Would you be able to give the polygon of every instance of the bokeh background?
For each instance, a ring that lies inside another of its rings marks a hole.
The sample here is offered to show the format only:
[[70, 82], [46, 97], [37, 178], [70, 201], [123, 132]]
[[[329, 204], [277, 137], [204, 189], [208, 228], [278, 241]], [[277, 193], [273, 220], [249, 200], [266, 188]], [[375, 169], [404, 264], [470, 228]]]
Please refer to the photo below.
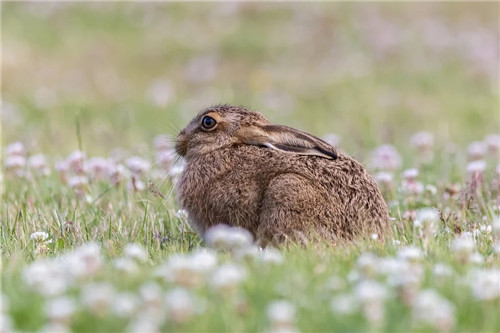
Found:
[[320, 136], [335, 132], [342, 137], [341, 148], [364, 161], [371, 148], [383, 143], [392, 143], [404, 152], [412, 133], [423, 130], [433, 133], [437, 142], [454, 143], [464, 146], [500, 129], [499, 92], [499, 3], [444, 3], [433, 3], [132, 3], [2, 3], [2, 117], [4, 142], [22, 141], [30, 150], [41, 151], [52, 156], [65, 156], [79, 147], [79, 136], [84, 150], [91, 154], [106, 154], [119, 146], [134, 151], [148, 151], [154, 137], [162, 132], [174, 135], [201, 109], [217, 103], [231, 103], [245, 105], [263, 112], [273, 121], [302, 129]]

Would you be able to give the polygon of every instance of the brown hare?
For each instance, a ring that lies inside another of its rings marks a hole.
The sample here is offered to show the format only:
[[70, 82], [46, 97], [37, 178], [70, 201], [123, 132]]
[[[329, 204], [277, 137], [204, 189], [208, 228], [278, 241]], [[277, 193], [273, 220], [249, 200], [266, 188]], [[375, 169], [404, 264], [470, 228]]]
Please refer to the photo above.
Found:
[[221, 223], [245, 228], [253, 234], [261, 245], [289, 240], [303, 242], [314, 237], [319, 237], [334, 242], [341, 239], [352, 239], [356, 236], [376, 233], [382, 237], [390, 232], [388, 208], [375, 182], [361, 164], [320, 139], [304, 132], [285, 126], [273, 125], [261, 114], [242, 107], [219, 105], [202, 111], [177, 135], [176, 152], [185, 158], [186, 164], [177, 186], [180, 204], [189, 214], [190, 223], [202, 236], [207, 229]]

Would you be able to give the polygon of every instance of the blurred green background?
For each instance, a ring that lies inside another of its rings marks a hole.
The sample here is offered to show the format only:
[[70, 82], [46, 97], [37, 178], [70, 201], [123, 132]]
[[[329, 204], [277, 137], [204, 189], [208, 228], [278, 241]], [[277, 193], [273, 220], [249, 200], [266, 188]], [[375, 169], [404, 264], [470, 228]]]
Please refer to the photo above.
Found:
[[132, 150], [148, 150], [154, 136], [165, 132], [173, 134], [182, 127], [202, 108], [222, 102], [245, 105], [263, 112], [273, 121], [292, 126], [320, 135], [335, 133], [342, 137], [341, 147], [354, 156], [365, 158], [366, 152], [381, 143], [393, 143], [400, 149], [406, 147], [411, 134], [422, 129], [434, 133], [438, 142], [454, 142], [462, 146], [500, 129], [499, 96], [499, 3], [442, 3], [242, 3], [2, 3], [3, 128], [4, 144], [20, 140], [33, 152], [42, 152], [54, 156], [65, 155], [78, 148], [76, 121], [80, 124], [83, 147], [90, 155], [106, 154], [117, 146]]

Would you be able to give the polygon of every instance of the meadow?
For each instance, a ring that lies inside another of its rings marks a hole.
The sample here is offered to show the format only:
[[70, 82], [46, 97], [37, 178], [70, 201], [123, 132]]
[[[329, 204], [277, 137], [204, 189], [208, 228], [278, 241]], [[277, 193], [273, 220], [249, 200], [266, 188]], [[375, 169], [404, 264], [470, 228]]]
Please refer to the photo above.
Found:
[[[499, 3], [490, 3], [14, 3], [1, 3], [2, 34], [1, 229], [1, 332], [122, 332], [199, 331], [304, 332], [314, 331], [365, 332], [439, 332], [460, 331], [495, 332], [500, 330], [500, 209]], [[364, 164], [377, 181], [391, 210], [393, 236], [374, 235], [369, 239], [333, 244], [317, 243], [260, 249], [245, 230], [222, 227], [212, 230], [204, 241], [189, 227], [188, 217], [176, 200], [174, 185], [184, 164], [171, 150], [177, 132], [201, 109], [220, 103], [243, 105], [262, 112], [274, 122], [298, 128], [324, 138]]]

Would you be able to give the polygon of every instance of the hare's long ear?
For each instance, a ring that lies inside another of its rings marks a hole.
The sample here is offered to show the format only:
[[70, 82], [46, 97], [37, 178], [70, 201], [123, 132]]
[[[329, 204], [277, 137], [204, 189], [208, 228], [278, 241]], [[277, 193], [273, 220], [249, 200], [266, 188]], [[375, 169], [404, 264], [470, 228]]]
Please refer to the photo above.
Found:
[[306, 133], [286, 126], [269, 125], [263, 126], [255, 126], [245, 127], [239, 130], [237, 134], [238, 138], [244, 143], [253, 145], [264, 146], [284, 152], [293, 153], [300, 155], [312, 155], [330, 159], [337, 159], [337, 153], [335, 148], [322, 140], [316, 137]]

